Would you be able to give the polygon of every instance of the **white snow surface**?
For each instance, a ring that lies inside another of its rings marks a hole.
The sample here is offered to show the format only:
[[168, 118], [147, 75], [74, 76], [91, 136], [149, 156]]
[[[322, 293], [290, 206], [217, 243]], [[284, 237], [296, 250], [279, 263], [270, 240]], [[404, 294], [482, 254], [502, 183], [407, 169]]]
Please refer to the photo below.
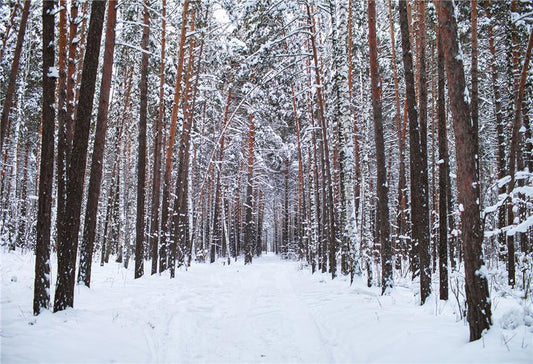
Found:
[[[49, 310], [36, 317], [32, 316], [34, 258], [32, 254], [2, 252], [1, 257], [1, 363], [111, 363], [171, 363], [194, 362], [239, 363], [286, 362], [331, 363], [337, 362], [386, 363], [401, 362], [422, 363], [453, 362], [470, 363], [505, 362], [533, 362], [532, 327], [523, 325], [524, 308], [514, 298], [493, 296], [494, 325], [482, 339], [472, 343], [468, 343], [468, 327], [462, 319], [457, 322], [453, 294], [448, 302], [436, 300], [433, 294], [426, 305], [420, 307], [415, 292], [416, 284], [395, 287], [389, 296], [381, 296], [379, 287], [367, 288], [360, 277], [351, 287], [344, 277], [331, 280], [327, 274], [313, 274], [299, 263], [284, 261], [273, 255], [266, 255], [245, 266], [239, 261], [228, 266], [218, 262], [214, 264], [194, 264], [187, 270], [178, 270], [172, 280], [165, 274], [133, 279], [133, 266], [128, 271], [116, 262], [102, 267], [93, 263], [92, 288], [76, 287], [75, 308], [53, 314]], [[52, 258], [52, 275], [55, 280], [56, 260]]]

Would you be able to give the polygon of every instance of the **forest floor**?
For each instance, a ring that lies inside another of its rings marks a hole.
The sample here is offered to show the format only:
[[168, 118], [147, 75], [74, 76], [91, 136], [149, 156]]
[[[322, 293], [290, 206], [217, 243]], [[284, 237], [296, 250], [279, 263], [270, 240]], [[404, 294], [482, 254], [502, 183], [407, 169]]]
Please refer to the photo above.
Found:
[[[175, 279], [156, 275], [134, 280], [132, 266], [128, 271], [116, 262], [102, 267], [94, 264], [91, 289], [76, 287], [75, 308], [54, 314], [47, 311], [37, 317], [32, 316], [34, 255], [1, 251], [1, 316], [0, 337], [1, 363], [35, 362], [124, 362], [131, 363], [206, 362], [248, 363], [271, 362], [305, 362], [322, 363], [345, 362], [469, 362], [533, 362], [533, 326], [524, 324], [531, 313], [520, 299], [512, 297], [493, 297], [494, 325], [481, 341], [468, 343], [468, 326], [456, 316], [457, 305], [452, 294], [448, 302], [435, 300], [434, 295], [425, 306], [418, 306], [414, 285], [409, 283], [397, 285], [389, 296], [381, 296], [379, 287], [367, 288], [361, 277], [351, 287], [345, 277], [333, 280], [326, 274], [312, 274], [296, 262], [283, 261], [275, 255], [262, 256], [246, 267], [240, 262], [230, 264], [194, 264], [186, 271], [178, 271]], [[56, 261], [52, 260], [53, 277]]]

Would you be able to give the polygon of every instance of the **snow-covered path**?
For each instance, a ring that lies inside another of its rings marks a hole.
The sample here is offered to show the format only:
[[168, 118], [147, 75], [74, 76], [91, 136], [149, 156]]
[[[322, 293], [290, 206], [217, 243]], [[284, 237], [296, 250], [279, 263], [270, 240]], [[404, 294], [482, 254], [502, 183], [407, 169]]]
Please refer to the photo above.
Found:
[[74, 308], [55, 314], [46, 312], [35, 319], [31, 314], [33, 256], [0, 253], [2, 280], [1, 303], [1, 362], [134, 362], [145, 363], [190, 362], [311, 362], [315, 363], [348, 362], [533, 362], [532, 327], [520, 326], [511, 330], [504, 330], [499, 326], [516, 307], [508, 300], [495, 300], [495, 325], [482, 341], [468, 344], [468, 328], [461, 322], [456, 322], [453, 303], [433, 302], [422, 307], [417, 305], [411, 289], [396, 287], [391, 296], [381, 297], [378, 288], [366, 288], [361, 280], [352, 287], [343, 279], [332, 280], [327, 276], [299, 269], [298, 263], [284, 262], [272, 255], [257, 259], [248, 267], [239, 262], [226, 265], [194, 264], [187, 272], [179, 271], [173, 281], [164, 276], [147, 276], [137, 280], [132, 279], [133, 273], [114, 263], [101, 267], [95, 266], [91, 289], [77, 288]]

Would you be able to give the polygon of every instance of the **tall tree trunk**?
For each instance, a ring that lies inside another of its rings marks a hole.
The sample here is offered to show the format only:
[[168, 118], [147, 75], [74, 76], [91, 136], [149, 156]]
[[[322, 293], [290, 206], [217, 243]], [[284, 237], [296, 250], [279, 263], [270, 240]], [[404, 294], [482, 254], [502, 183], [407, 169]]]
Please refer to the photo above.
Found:
[[212, 180], [216, 182], [213, 184], [214, 192], [214, 202], [213, 200], [214, 207], [212, 217], [212, 230], [210, 248], [210, 263], [214, 263], [218, 252], [220, 255], [223, 237], [222, 208], [223, 193], [221, 184], [222, 170], [222, 163], [224, 159], [225, 145], [225, 132], [230, 119], [230, 106], [232, 94], [232, 90], [231, 87], [228, 91], [223, 121], [222, 123], [218, 145], [219, 156], [218, 157], [218, 166], [217, 171], [212, 167]]
[[406, 193], [405, 162], [405, 136], [403, 132], [402, 113], [400, 104], [399, 81], [396, 59], [394, 20], [392, 9], [392, 0], [389, 0], [388, 3], [390, 30], [392, 63], [394, 86], [395, 121], [397, 129], [398, 147], [399, 147], [398, 154], [399, 163], [398, 164], [398, 196], [397, 207], [398, 205], [397, 218], [396, 245], [394, 252], [396, 256], [396, 265], [401, 267], [401, 243], [402, 237], [407, 233], [406, 203], [407, 198]]
[[105, 13], [106, 0], [91, 2], [91, 14], [84, 62], [79, 101], [77, 109], [76, 124], [71, 160], [67, 172], [67, 196], [66, 207], [67, 219], [64, 230], [58, 232], [58, 277], [54, 305], [55, 313], [68, 307], [73, 307], [76, 264], [80, 218], [88, 145], [90, 126], [93, 104], [102, 30]]
[[3, 145], [6, 135], [9, 116], [13, 102], [13, 98], [15, 93], [16, 83], [20, 62], [20, 58], [26, 30], [26, 28], [29, 12], [31, 5], [31, 1], [29, 0], [24, 1], [24, 6], [22, 12], [13, 59], [11, 65], [11, 69], [8, 81], [0, 122], [0, 154], [3, 149]]
[[[77, 81], [75, 75], [77, 67], [76, 56], [79, 41], [74, 40], [77, 35], [77, 28], [80, 21], [78, 17], [78, 9], [79, 5], [78, 0], [72, 1], [70, 13], [69, 38], [67, 43], [66, 39], [62, 39], [62, 34], [67, 31], [60, 18], [60, 37], [59, 41], [60, 57], [59, 77], [60, 82], [58, 106], [58, 125], [57, 180], [57, 231], [63, 231], [68, 217], [66, 211], [66, 192], [68, 164], [71, 156], [74, 125], [74, 108]], [[62, 60], [66, 60], [66, 70], [61, 66]], [[63, 10], [60, 16], [65, 17], [66, 24], [66, 10]]]
[[[353, 121], [351, 140], [353, 148], [353, 162], [352, 177], [351, 181], [353, 185], [352, 196], [352, 206], [353, 212], [351, 217], [352, 221], [352, 232], [350, 239], [350, 280], [353, 284], [354, 275], [360, 273], [359, 258], [359, 243], [357, 237], [357, 224], [359, 209], [361, 172], [360, 165], [359, 128], [358, 123], [356, 102], [353, 93], [353, 19], [352, 0], [348, 0], [348, 19], [347, 54], [348, 70], [347, 79], [349, 99], [350, 111]], [[350, 188], [349, 183], [347, 183], [346, 188]], [[350, 136], [346, 135], [348, 141]]]
[[[471, 107], [473, 131], [478, 136], [479, 124], [479, 97], [478, 64], [478, 18], [477, 7], [478, 5], [477, 0], [471, 0], [471, 17], [472, 39], [471, 44], [472, 48], [471, 61]], [[479, 144], [476, 137], [476, 143], [474, 146], [474, 150], [476, 154], [476, 169], [479, 178], [481, 169], [480, 167]]]
[[[415, 85], [413, 73], [413, 60], [411, 48], [406, 0], [399, 0], [400, 19], [400, 23], [402, 39], [402, 49], [406, 88], [407, 109], [409, 122], [410, 156], [411, 196], [411, 221], [412, 229], [411, 258], [414, 263], [412, 267], [414, 275], [418, 270], [422, 268], [418, 259], [421, 247], [429, 247], [429, 229], [427, 212], [427, 191], [424, 187], [424, 172], [427, 168], [427, 162], [424, 166], [423, 150], [421, 142], [421, 129], [418, 123], [418, 115], [416, 107], [415, 92]], [[423, 280], [421, 278], [421, 303], [422, 305], [429, 294], [429, 287], [427, 285], [427, 272]]]
[[110, 0], [107, 11], [106, 32], [106, 38], [104, 48], [103, 72], [100, 90], [96, 128], [90, 173], [86, 212], [84, 223], [83, 237], [81, 246], [78, 282], [90, 287], [90, 283], [93, 253], [96, 229], [98, 205], [102, 176], [104, 150], [105, 146], [108, 118], [108, 114], [113, 66], [115, 39], [115, 31], [117, 12], [117, 0]]
[[[513, 68], [515, 72], [514, 116], [512, 126], [512, 132], [510, 153], [509, 160], [509, 174], [511, 178], [508, 189], [508, 194], [512, 197], [516, 179], [517, 160], [520, 152], [520, 138], [521, 140], [520, 129], [522, 126], [522, 108], [524, 92], [533, 44], [533, 31], [530, 35], [528, 45], [524, 59], [524, 63], [520, 74], [518, 74], [520, 67], [517, 35], [515, 29], [513, 32]], [[514, 235], [508, 235], [507, 240], [508, 256], [507, 254], [508, 264], [508, 282], [510, 286], [514, 287], [515, 283], [515, 258]], [[514, 222], [515, 218], [519, 218], [519, 212], [515, 210], [515, 204], [512, 202], [508, 204], [508, 223]], [[512, 1], [511, 10], [515, 13], [518, 11], [517, 0]]]
[[50, 72], [55, 65], [54, 37], [55, 15], [54, 11], [58, 2], [54, 1], [43, 1], [42, 12], [43, 29], [42, 31], [43, 57], [42, 78], [43, 82], [42, 115], [41, 121], [42, 135], [40, 165], [39, 192], [38, 206], [36, 251], [33, 308], [34, 315], [38, 315], [42, 310], [50, 308], [50, 241], [52, 196], [54, 149], [55, 110], [54, 106], [55, 100], [55, 89], [56, 79]]
[[174, 96], [169, 135], [167, 141], [167, 147], [165, 157], [165, 171], [163, 183], [162, 202], [162, 211], [161, 228], [163, 232], [163, 237], [160, 248], [159, 267], [160, 272], [167, 270], [167, 247], [174, 242], [169, 241], [171, 228], [169, 216], [170, 212], [170, 200], [171, 176], [175, 139], [177, 124], [178, 112], [181, 96], [182, 80], [184, 65], [184, 60], [188, 19], [189, 0], [185, 0], [183, 5], [181, 30], [178, 57], [178, 61]]
[[[328, 234], [327, 238], [329, 249], [329, 269], [333, 280], [336, 276], [336, 235], [335, 216], [333, 202], [333, 185], [331, 172], [327, 126], [327, 122], [325, 116], [325, 106], [324, 97], [322, 92], [323, 88], [319, 86], [316, 91], [319, 121], [322, 132], [322, 136], [324, 172], [323, 178], [327, 194], [323, 197], [327, 201], [328, 225]], [[311, 28], [310, 38], [312, 50], [315, 74], [315, 81], [316, 85], [322, 85], [321, 79], [315, 35], [316, 27], [311, 12], [310, 7], [307, 3], [307, 11], [308, 21]]]
[[[489, 41], [491, 82], [494, 96], [494, 110], [496, 119], [497, 147], [497, 179], [500, 180], [505, 177], [506, 173], [505, 133], [504, 129], [505, 125], [503, 118], [502, 101], [500, 86], [498, 80], [498, 73], [496, 49], [494, 35], [494, 30], [489, 0], [484, 0], [485, 15], [488, 20], [487, 36]], [[498, 210], [498, 228], [501, 229], [506, 225], [506, 214], [505, 207], [501, 206]], [[498, 234], [498, 242], [500, 250], [500, 259], [504, 258], [506, 246], [505, 232]], [[505, 193], [505, 187], [503, 185], [497, 192], [501, 195]]]
[[135, 258], [135, 278], [140, 278], [144, 273], [144, 255], [145, 225], [145, 192], [146, 170], [146, 151], [147, 137], [146, 135], [148, 111], [148, 69], [149, 53], [148, 51], [150, 28], [149, 0], [144, 0], [143, 27], [141, 46], [143, 51], [140, 72], [141, 76], [140, 81], [140, 113], [138, 139], [137, 198], [136, 231]]
[[61, 8], [59, 22], [59, 37], [58, 41], [59, 57], [58, 64], [59, 74], [57, 118], [58, 129], [57, 152], [56, 172], [57, 186], [57, 204], [56, 221], [57, 231], [61, 231], [65, 228], [62, 224], [66, 222], [66, 214], [65, 210], [67, 174], [67, 166], [68, 162], [67, 155], [67, 126], [68, 122], [67, 105], [67, 56], [68, 52], [67, 35], [67, 0], [61, 0], [59, 5]]
[[[71, 122], [68, 128], [69, 150], [69, 154], [72, 150], [72, 144], [75, 131], [75, 123], [76, 115], [80, 93], [80, 86], [83, 74], [83, 65], [87, 48], [87, 40], [88, 36], [87, 27], [87, 19], [89, 19], [89, 2], [83, 2], [79, 0], [82, 5], [80, 20], [81, 24], [78, 41], [80, 46], [77, 49], [77, 56], [75, 56], [75, 73], [73, 77], [73, 86], [71, 104], [71, 109], [67, 111], [71, 118]], [[67, 160], [71, 160], [69, 156]]]
[[[251, 264], [253, 255], [253, 246], [252, 242], [255, 241], [253, 214], [253, 175], [254, 153], [255, 134], [254, 115], [250, 115], [250, 119], [248, 137], [248, 150], [247, 173], [247, 183], [245, 201], [245, 223], [244, 230], [245, 252], [245, 264]], [[283, 244], [286, 244], [285, 240]]]
[[380, 76], [378, 62], [375, 0], [368, 0], [368, 17], [369, 31], [368, 35], [369, 45], [372, 105], [373, 109], [374, 131], [376, 154], [377, 182], [377, 207], [376, 220], [377, 236], [381, 251], [382, 287], [382, 294], [393, 285], [392, 264], [392, 255], [390, 235], [387, 175], [385, 161], [385, 150], [383, 130], [383, 122], [381, 98]]
[[[188, 190], [190, 154], [190, 139], [193, 122], [193, 93], [195, 94], [193, 89], [195, 85], [193, 81], [195, 45], [195, 37], [192, 36], [189, 43], [189, 56], [184, 93], [183, 110], [184, 118], [178, 153], [178, 164], [175, 199], [174, 209], [175, 213], [174, 232], [175, 241], [171, 255], [172, 258], [170, 266], [171, 278], [174, 277], [174, 260], [179, 250], [179, 264], [182, 264], [184, 256], [183, 252], [187, 249], [189, 216], [188, 207], [188, 201], [189, 197]], [[195, 12], [193, 11], [191, 15], [191, 23], [190, 32], [194, 32], [195, 28]]]
[[420, 268], [420, 279], [421, 303], [425, 302], [431, 291], [430, 244], [431, 238], [430, 234], [429, 207], [428, 159], [427, 142], [427, 110], [428, 108], [426, 62], [426, 1], [418, 1], [418, 38], [419, 43], [418, 62], [418, 78], [419, 82], [418, 86], [419, 120], [420, 150], [419, 160], [421, 164], [420, 168], [421, 178], [421, 199], [422, 218], [417, 224], [421, 231], [418, 249]]
[[479, 183], [476, 171], [476, 157], [474, 149], [478, 135], [474, 134], [471, 117], [469, 100], [465, 95], [465, 89], [466, 85], [462, 59], [459, 55], [459, 45], [456, 20], [454, 14], [454, 3], [442, 0], [439, 3], [439, 24], [442, 44], [445, 60], [445, 64], [449, 97], [456, 142], [458, 199], [461, 213], [462, 233], [464, 246], [465, 280], [468, 313], [467, 318], [470, 328], [470, 342], [481, 338], [483, 331], [490, 328], [491, 322], [491, 305], [489, 296], [487, 276], [482, 273], [484, 265], [482, 249], [483, 232], [481, 228], [479, 198]]
[[165, 94], [164, 90], [165, 82], [165, 73], [166, 33], [166, 0], [162, 0], [161, 29], [161, 58], [159, 79], [160, 83], [159, 90], [159, 111], [156, 130], [155, 132], [156, 138], [154, 145], [154, 156], [152, 188], [152, 213], [150, 223], [150, 253], [152, 262], [151, 267], [151, 275], [156, 274], [158, 265], [158, 244], [160, 237], [160, 228], [159, 224], [160, 206], [161, 180], [161, 162], [163, 125], [165, 116]]
[[439, 155], [439, 163], [438, 161], [439, 174], [439, 245], [438, 249], [439, 253], [439, 296], [441, 300], [448, 300], [448, 213], [451, 213], [447, 210], [448, 204], [448, 199], [452, 197], [447, 194], [448, 188], [449, 162], [447, 130], [445, 108], [445, 83], [444, 56], [439, 28], [437, 26], [437, 46], [438, 50], [437, 61], [437, 74], [438, 79], [437, 92], [438, 147]]
[[[74, 123], [76, 98], [79, 81], [77, 75], [81, 75], [81, 70], [83, 62], [83, 50], [85, 46], [86, 31], [86, 23], [87, 11], [89, 2], [84, 2], [82, 6], [82, 10], [80, 15], [79, 8], [79, 0], [73, 0], [71, 4], [69, 32], [69, 45], [67, 67], [67, 104], [66, 127], [66, 152], [65, 160], [70, 162], [74, 129]], [[78, 27], [81, 21], [82, 25], [80, 32], [78, 34]], [[65, 183], [66, 185], [66, 176]]]

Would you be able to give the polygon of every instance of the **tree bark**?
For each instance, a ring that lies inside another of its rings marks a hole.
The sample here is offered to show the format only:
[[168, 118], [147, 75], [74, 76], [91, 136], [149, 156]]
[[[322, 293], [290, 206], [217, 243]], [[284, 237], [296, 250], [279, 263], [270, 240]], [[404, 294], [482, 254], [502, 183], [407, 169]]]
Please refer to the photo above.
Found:
[[[423, 175], [427, 165], [424, 165], [423, 152], [421, 142], [420, 127], [418, 123], [418, 113], [416, 108], [415, 91], [415, 85], [413, 71], [413, 60], [411, 48], [406, 0], [399, 0], [400, 16], [400, 23], [402, 39], [402, 48], [405, 77], [407, 109], [409, 122], [410, 155], [411, 199], [411, 217], [412, 233], [411, 256], [413, 275], [422, 269], [418, 258], [420, 254], [421, 247], [429, 247], [429, 230], [427, 212], [427, 192], [424, 188]], [[429, 294], [427, 283], [427, 273], [425, 279], [421, 279], [421, 303], [422, 305]]]
[[147, 138], [146, 133], [147, 129], [148, 105], [148, 68], [149, 54], [148, 50], [150, 30], [150, 25], [149, 2], [145, 0], [143, 4], [144, 5], [143, 26], [141, 45], [143, 51], [142, 56], [140, 74], [141, 74], [140, 83], [140, 112], [138, 141], [137, 196], [136, 233], [135, 256], [135, 278], [140, 278], [144, 273], [144, 259], [145, 221], [145, 192], [146, 170], [146, 150]]
[[397, 218], [396, 245], [394, 252], [396, 256], [396, 262], [397, 266], [401, 267], [401, 242], [407, 231], [406, 203], [407, 199], [406, 192], [405, 163], [405, 135], [403, 131], [404, 127], [402, 120], [402, 113], [400, 104], [399, 81], [396, 59], [394, 20], [392, 9], [392, 0], [388, 0], [388, 4], [390, 28], [391, 48], [392, 63], [394, 86], [394, 95], [395, 115], [394, 117], [397, 129], [398, 147], [398, 157], [399, 161], [398, 166], [398, 194], [397, 207], [398, 205]]
[[51, 219], [52, 193], [53, 178], [55, 113], [55, 90], [56, 78], [51, 76], [51, 70], [54, 66], [55, 61], [54, 40], [54, 26], [55, 16], [53, 11], [57, 5], [57, 1], [43, 1], [42, 10], [43, 31], [42, 29], [43, 59], [42, 77], [43, 83], [42, 114], [41, 122], [42, 134], [40, 165], [39, 192], [38, 206], [36, 251], [33, 308], [33, 314], [37, 315], [44, 309], [49, 309], [50, 305], [50, 241]]
[[165, 73], [166, 33], [166, 0], [162, 0], [161, 29], [161, 58], [159, 79], [160, 83], [159, 92], [159, 111], [156, 130], [155, 132], [156, 138], [154, 145], [154, 158], [152, 188], [152, 212], [150, 224], [150, 253], [152, 262], [151, 267], [151, 274], [157, 274], [158, 246], [160, 235], [160, 230], [159, 219], [160, 211], [161, 175], [161, 166], [163, 126], [165, 115], [165, 94], [164, 90], [165, 82]]
[[[498, 77], [497, 59], [494, 35], [494, 28], [492, 22], [492, 17], [489, 0], [484, 0], [485, 15], [488, 20], [487, 36], [489, 43], [490, 60], [489, 62], [490, 66], [491, 80], [494, 98], [494, 109], [496, 120], [497, 146], [497, 163], [496, 167], [498, 180], [504, 178], [506, 174], [505, 131], [504, 133], [505, 124], [503, 119], [502, 100]], [[498, 235], [498, 243], [500, 250], [500, 259], [504, 259], [506, 248], [506, 241], [504, 232]], [[506, 225], [506, 214], [505, 207], [501, 206], [498, 210], [498, 228], [501, 229]], [[497, 192], [501, 195], [505, 193], [505, 187], [502, 186]]]
[[393, 286], [392, 265], [392, 254], [390, 234], [387, 175], [385, 161], [385, 150], [383, 130], [383, 124], [380, 77], [378, 62], [375, 0], [368, 0], [368, 17], [369, 31], [368, 35], [369, 45], [371, 89], [374, 125], [374, 133], [376, 152], [377, 184], [377, 204], [376, 223], [378, 242], [380, 244], [382, 277], [382, 295]]
[[445, 81], [444, 56], [439, 28], [437, 27], [437, 75], [438, 79], [437, 94], [438, 147], [439, 155], [438, 169], [439, 177], [439, 254], [439, 296], [441, 300], [448, 300], [448, 213], [450, 213], [447, 209], [449, 197], [447, 193], [448, 189], [449, 162], [448, 141], [446, 120], [445, 99]]
[[465, 281], [468, 313], [467, 318], [470, 328], [470, 342], [481, 338], [483, 331], [489, 329], [491, 324], [491, 305], [489, 295], [487, 278], [484, 272], [484, 265], [482, 247], [483, 233], [481, 228], [479, 198], [479, 183], [476, 171], [475, 141], [478, 137], [474, 132], [473, 128], [462, 60], [459, 56], [459, 45], [456, 20], [454, 14], [454, 3], [442, 0], [439, 3], [439, 12], [438, 17], [446, 70], [448, 90], [456, 143], [457, 173], [457, 184], [459, 207], [461, 213], [462, 233], [464, 247]]
[[250, 115], [250, 119], [248, 137], [248, 150], [247, 173], [247, 183], [245, 201], [245, 222], [244, 229], [245, 251], [245, 264], [251, 264], [253, 255], [253, 245], [252, 243], [255, 239], [253, 213], [253, 176], [254, 152], [255, 134], [254, 115]]
[[420, 156], [419, 156], [421, 179], [421, 215], [422, 219], [417, 224], [417, 228], [419, 228], [421, 233], [419, 242], [418, 251], [420, 267], [420, 279], [421, 301], [423, 304], [431, 292], [430, 243], [431, 237], [430, 233], [429, 208], [428, 158], [427, 143], [427, 112], [428, 107], [426, 63], [426, 1], [418, 1], [418, 39], [419, 43], [418, 64], [418, 68], [419, 72], [418, 77], [419, 82], [418, 87], [419, 121], [420, 149]]
[[161, 272], [167, 269], [167, 247], [174, 242], [168, 241], [171, 229], [169, 216], [170, 212], [170, 192], [171, 176], [175, 139], [177, 124], [178, 110], [180, 102], [182, 83], [182, 79], [184, 64], [184, 60], [188, 19], [189, 0], [185, 0], [183, 5], [181, 30], [179, 47], [178, 60], [173, 107], [171, 117], [171, 121], [165, 158], [165, 171], [163, 183], [162, 202], [162, 211], [161, 228], [163, 232], [163, 239], [160, 246], [159, 269]]
[[[195, 37], [192, 36], [189, 43], [189, 56], [184, 93], [183, 108], [184, 119], [178, 152], [178, 163], [176, 187], [176, 197], [174, 207], [175, 214], [174, 233], [175, 242], [173, 245], [172, 257], [170, 266], [171, 278], [174, 277], [174, 260], [177, 256], [179, 250], [178, 264], [183, 264], [184, 252], [187, 248], [189, 226], [188, 213], [188, 202], [189, 198], [188, 189], [189, 174], [190, 154], [190, 140], [193, 121], [193, 102], [194, 86], [193, 77], [195, 58]], [[190, 32], [194, 32], [195, 28], [195, 12], [192, 12]]]
[[320, 75], [315, 33], [316, 29], [311, 13], [310, 7], [307, 3], [307, 11], [308, 21], [311, 28], [310, 38], [312, 50], [315, 74], [315, 82], [317, 86], [316, 93], [318, 108], [318, 112], [320, 127], [322, 132], [322, 136], [324, 173], [323, 177], [327, 195], [324, 195], [324, 198], [327, 202], [328, 222], [328, 234], [327, 238], [329, 249], [329, 269], [333, 280], [336, 276], [336, 235], [335, 216], [333, 202], [333, 185], [331, 172], [328, 137], [327, 134], [327, 124], [325, 116], [325, 106], [322, 84]]
[[[513, 201], [513, 197], [516, 178], [515, 174], [517, 169], [517, 161], [520, 150], [521, 139], [520, 130], [522, 126], [522, 111], [524, 91], [530, 62], [533, 44], [533, 32], [531, 32], [529, 38], [528, 45], [525, 54], [523, 67], [520, 74], [516, 74], [515, 81], [514, 110], [510, 153], [509, 160], [509, 173], [511, 180], [508, 186], [508, 193]], [[515, 284], [515, 256], [514, 235], [507, 235], [507, 244], [508, 252], [507, 256], [508, 276], [508, 283], [513, 288]], [[514, 69], [517, 73], [521, 65], [518, 58], [518, 46], [515, 31], [513, 33], [513, 50]], [[520, 218], [518, 211], [514, 211], [515, 206], [518, 207], [514, 202], [508, 203], [508, 224], [515, 223], [515, 219]], [[517, 9], [516, 0], [512, 1], [512, 11], [516, 13]]]
[[66, 208], [67, 218], [64, 231], [58, 231], [58, 276], [56, 292], [54, 302], [54, 311], [56, 312], [73, 306], [76, 263], [78, 244], [78, 235], [86, 164], [91, 117], [93, 105], [102, 31], [106, 4], [106, 0], [91, 2], [91, 14], [82, 77], [79, 102], [77, 107], [76, 124], [71, 160], [67, 172], [67, 193]]
[[90, 173], [86, 212], [84, 223], [83, 237], [81, 246], [78, 282], [90, 287], [92, 261], [96, 231], [98, 204], [102, 177], [103, 161], [106, 137], [108, 118], [108, 114], [113, 66], [115, 39], [115, 31], [117, 11], [117, 0], [110, 0], [107, 11], [106, 34], [104, 49], [103, 72], [100, 90], [96, 128]]

